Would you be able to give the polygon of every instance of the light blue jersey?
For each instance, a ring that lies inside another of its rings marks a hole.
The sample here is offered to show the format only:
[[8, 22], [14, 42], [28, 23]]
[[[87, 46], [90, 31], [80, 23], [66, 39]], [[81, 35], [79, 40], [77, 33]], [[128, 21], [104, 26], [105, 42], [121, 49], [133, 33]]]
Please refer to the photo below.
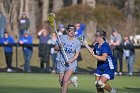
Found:
[[[75, 38], [71, 40], [68, 39], [70, 38], [66, 35], [62, 35], [61, 37], [60, 35], [60, 38], [62, 42], [62, 44], [64, 48], [66, 54], [65, 56], [63, 51], [58, 52], [57, 57], [57, 64], [58, 62], [57, 67], [59, 70], [59, 72], [63, 73], [65, 71], [63, 70], [72, 69], [74, 71], [75, 71], [77, 64], [77, 60], [76, 60], [72, 63], [68, 66], [70, 67], [66, 67], [65, 65], [65, 67], [60, 63], [64, 63], [63, 64], [67, 62], [69, 61], [67, 60], [69, 60], [78, 52], [80, 52], [81, 46], [81, 44], [79, 40]], [[59, 44], [59, 40], [57, 40], [57, 46]], [[66, 57], [67, 55], [67, 59]]]

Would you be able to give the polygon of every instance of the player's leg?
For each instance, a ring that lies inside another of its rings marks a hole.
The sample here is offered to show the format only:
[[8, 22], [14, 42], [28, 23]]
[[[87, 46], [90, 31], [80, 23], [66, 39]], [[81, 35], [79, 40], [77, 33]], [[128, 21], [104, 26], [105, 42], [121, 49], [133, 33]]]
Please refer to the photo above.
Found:
[[102, 88], [98, 85], [98, 81], [100, 80], [100, 76], [95, 75], [95, 83], [96, 89], [98, 93], [104, 93], [104, 89]]
[[99, 84], [101, 88], [103, 88], [109, 92], [112, 93], [116, 93], [116, 90], [113, 89], [107, 82], [108, 82], [110, 78], [109, 75], [105, 74], [103, 75], [105, 76], [101, 76], [100, 80], [98, 81], [98, 85]]
[[99, 82], [101, 86], [101, 87], [110, 92], [112, 88], [111, 87], [107, 82], [109, 79], [104, 76], [101, 76], [100, 80], [99, 81]]
[[97, 92], [98, 93], [104, 93], [104, 89], [102, 88], [101, 87], [98, 83], [98, 82], [100, 79], [102, 75], [102, 71], [97, 67], [94, 74], [95, 76], [95, 84]]
[[73, 72], [73, 70], [69, 69], [69, 71], [68, 69], [64, 75], [63, 80], [63, 84], [62, 93], [67, 93], [68, 86], [71, 82], [70, 77], [72, 76]]
[[61, 62], [57, 61], [57, 71], [59, 74], [59, 83], [61, 87], [61, 93], [62, 93], [63, 87], [63, 78], [65, 73], [65, 69], [62, 65]]
[[[68, 84], [71, 84], [75, 87], [79, 86], [78, 85], [78, 81], [77, 83], [78, 77], [76, 76], [74, 76], [70, 78], [68, 82]], [[76, 61], [71, 64], [70, 65], [68, 68], [70, 70], [74, 72], [76, 71], [77, 66], [77, 62]]]
[[60, 73], [59, 76], [59, 81], [61, 88], [63, 85], [63, 81], [64, 73]]
[[[63, 83], [64, 73], [60, 73], [59, 76], [59, 81], [61, 88], [63, 85]], [[72, 82], [72, 80], [69, 79], [68, 84], [69, 86]]]
[[59, 73], [59, 81], [61, 88], [61, 93], [62, 93], [63, 89], [63, 81], [64, 73]]

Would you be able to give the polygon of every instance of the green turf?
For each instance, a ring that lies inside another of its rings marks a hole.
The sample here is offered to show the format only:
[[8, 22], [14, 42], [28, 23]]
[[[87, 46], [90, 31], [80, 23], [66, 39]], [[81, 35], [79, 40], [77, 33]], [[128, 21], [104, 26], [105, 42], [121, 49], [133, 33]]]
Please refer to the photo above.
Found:
[[[58, 81], [58, 75], [51, 74], [47, 74], [31, 73], [0, 73], [0, 93], [60, 93], [60, 89]], [[115, 80], [109, 82], [113, 87], [117, 89], [118, 93], [140, 93], [140, 77], [133, 77], [121, 76], [117, 76], [115, 79]], [[69, 87], [69, 92], [67, 93], [96, 93], [95, 87], [94, 84], [94, 76], [92, 75], [78, 75], [79, 79], [79, 86], [76, 88], [72, 86]], [[107, 93], [109, 92], [104, 92]]]

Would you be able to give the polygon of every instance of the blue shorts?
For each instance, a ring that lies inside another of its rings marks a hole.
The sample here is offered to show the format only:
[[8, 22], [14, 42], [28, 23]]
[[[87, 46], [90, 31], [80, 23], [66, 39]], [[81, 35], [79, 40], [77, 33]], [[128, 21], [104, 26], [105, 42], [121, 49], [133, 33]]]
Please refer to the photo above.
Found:
[[[59, 63], [61, 62], [57, 62], [57, 69], [58, 73], [64, 73], [68, 70], [73, 70], [71, 71], [75, 72], [77, 65], [77, 61], [72, 62], [74, 63], [69, 64], [69, 66], [68, 67], [64, 66], [64, 64]], [[62, 61], [62, 63], [63, 63], [63, 62]]]
[[115, 79], [114, 78], [114, 71], [116, 70], [108, 68], [103, 69], [97, 68], [96, 69], [94, 74], [97, 76], [104, 76], [111, 80]]

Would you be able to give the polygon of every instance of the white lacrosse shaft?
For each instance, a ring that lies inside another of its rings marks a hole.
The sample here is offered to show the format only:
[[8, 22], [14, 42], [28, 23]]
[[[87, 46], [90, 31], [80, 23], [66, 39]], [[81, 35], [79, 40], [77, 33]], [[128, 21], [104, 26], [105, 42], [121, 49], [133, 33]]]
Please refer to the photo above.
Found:
[[63, 44], [58, 33], [56, 27], [56, 23], [54, 19], [54, 29], [57, 34], [57, 36], [59, 41], [62, 46], [61, 45], [62, 51], [63, 52], [65, 59], [66, 57], [66, 61], [68, 61], [68, 58], [66, 54], [65, 50], [63, 46]]
[[85, 46], [91, 54], [92, 52], [93, 54], [93, 49], [89, 47], [89, 46], [86, 40], [83, 41], [83, 42]]

